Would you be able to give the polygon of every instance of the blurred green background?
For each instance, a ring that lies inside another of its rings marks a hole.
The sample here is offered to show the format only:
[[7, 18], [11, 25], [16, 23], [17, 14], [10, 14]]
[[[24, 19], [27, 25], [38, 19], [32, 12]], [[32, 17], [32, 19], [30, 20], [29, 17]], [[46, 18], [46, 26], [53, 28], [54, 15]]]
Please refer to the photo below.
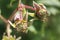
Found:
[[[38, 20], [39, 21], [34, 21], [33, 25], [31, 25], [30, 29], [32, 30], [29, 30], [27, 34], [24, 33], [20, 34], [19, 32], [19, 34], [15, 32], [14, 31], [14, 29], [12, 35], [15, 33], [16, 33], [17, 36], [22, 36], [22, 39], [20, 40], [60, 40], [60, 0], [22, 0], [22, 3], [28, 5], [32, 6], [33, 5], [33, 1], [34, 1], [38, 3], [43, 3], [46, 7], [49, 14], [48, 20], [47, 24], [43, 24], [42, 22]], [[8, 18], [14, 10], [16, 7], [17, 9], [18, 1], [19, 0], [0, 0], [0, 5], [1, 13], [4, 17], [8, 19]], [[6, 30], [6, 26], [2, 20], [0, 20], [0, 40], [2, 39], [3, 34], [5, 31]], [[31, 10], [31, 12], [32, 12], [32, 11]]]

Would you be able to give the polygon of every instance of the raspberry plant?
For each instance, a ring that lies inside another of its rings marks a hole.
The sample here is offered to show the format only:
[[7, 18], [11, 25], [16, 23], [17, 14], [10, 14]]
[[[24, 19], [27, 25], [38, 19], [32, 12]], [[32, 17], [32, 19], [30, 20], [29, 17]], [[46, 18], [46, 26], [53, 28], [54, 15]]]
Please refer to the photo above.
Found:
[[[21, 39], [21, 36], [19, 36], [18, 38], [16, 38], [16, 35], [13, 36], [11, 34], [12, 33], [12, 30], [11, 27], [13, 27], [17, 32], [28, 33], [29, 30], [30, 30], [30, 26], [33, 24], [34, 20], [39, 20], [42, 21], [43, 23], [46, 23], [47, 22], [48, 14], [46, 9], [45, 6], [43, 4], [38, 4], [35, 2], [33, 1], [33, 7], [32, 6], [29, 6], [22, 3], [21, 0], [19, 0], [19, 2], [17, 8], [13, 12], [10, 17], [7, 19], [1, 15], [1, 11], [0, 11], [0, 19], [2, 19], [6, 23], [7, 26], [6, 28], [6, 32], [3, 34], [3, 37], [2, 40], [20, 40]], [[35, 11], [33, 13], [32, 12], [30, 12], [27, 9], [33, 10], [32, 11]], [[34, 17], [32, 19], [29, 20], [29, 16]], [[43, 31], [42, 32], [44, 31], [44, 29], [42, 29]], [[42, 26], [42, 28], [45, 26]], [[28, 20], [29, 20], [29, 21]], [[7, 35], [6, 35], [7, 34]]]

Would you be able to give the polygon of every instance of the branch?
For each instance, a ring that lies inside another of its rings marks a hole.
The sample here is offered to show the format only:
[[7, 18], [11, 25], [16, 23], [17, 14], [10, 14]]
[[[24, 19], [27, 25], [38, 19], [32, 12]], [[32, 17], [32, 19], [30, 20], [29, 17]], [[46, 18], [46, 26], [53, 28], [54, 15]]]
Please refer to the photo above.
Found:
[[7, 24], [6, 33], [7, 31], [7, 36], [10, 37], [11, 30], [10, 29], [10, 24]]
[[1, 15], [0, 14], [0, 19], [2, 19], [7, 25], [7, 34], [9, 38], [10, 36], [10, 23], [9, 25], [8, 20]]
[[27, 10], [26, 17], [26, 21], [28, 21], [28, 12]]
[[0, 19], [2, 19], [7, 25], [8, 22], [6, 18], [5, 18], [1, 15], [0, 14]]
[[11, 15], [8, 20], [12, 21], [14, 17], [16, 12], [17, 12], [17, 8], [16, 8]]
[[26, 5], [25, 6], [24, 4], [25, 8], [30, 9], [34, 11], [36, 10], [36, 9], [30, 6]]

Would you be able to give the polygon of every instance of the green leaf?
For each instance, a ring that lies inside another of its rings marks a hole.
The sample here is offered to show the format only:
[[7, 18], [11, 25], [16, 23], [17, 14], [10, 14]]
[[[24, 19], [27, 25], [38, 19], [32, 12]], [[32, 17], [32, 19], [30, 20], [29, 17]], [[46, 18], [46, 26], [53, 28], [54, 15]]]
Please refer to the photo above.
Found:
[[37, 31], [33, 25], [30, 25], [28, 28], [28, 30], [34, 33], [35, 34], [37, 34]]

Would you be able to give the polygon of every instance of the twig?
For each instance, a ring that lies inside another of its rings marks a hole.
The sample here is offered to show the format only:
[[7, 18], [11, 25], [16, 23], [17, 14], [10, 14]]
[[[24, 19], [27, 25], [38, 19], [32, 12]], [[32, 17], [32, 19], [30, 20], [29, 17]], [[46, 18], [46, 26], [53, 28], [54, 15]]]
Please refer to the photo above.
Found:
[[36, 10], [36, 9], [30, 6], [26, 5], [25, 6], [24, 4], [25, 8], [30, 9], [34, 11]]
[[27, 10], [26, 17], [26, 21], [28, 21], [28, 12]]
[[10, 28], [10, 25], [7, 20], [8, 19], [4, 18], [1, 14], [0, 16], [0, 20], [1, 19], [6, 23], [7, 27], [6, 26], [7, 30], [7, 34], [9, 38], [10, 36], [10, 30], [9, 32]]
[[8, 20], [12, 21], [17, 11], [17, 8], [16, 8], [11, 15]]
[[8, 23], [6, 19], [7, 18], [4, 18], [1, 14], [1, 8], [0, 10], [0, 19], [1, 19], [6, 23]]
[[7, 24], [8, 23], [6, 18], [5, 18], [1, 15], [0, 14], [0, 19], [1, 19]]
[[9, 28], [10, 30], [10, 23], [9, 25], [8, 20], [1, 15], [1, 10], [0, 12], [0, 19], [1, 19], [6, 23], [7, 27], [6, 26], [7, 30], [7, 34], [9, 38], [10, 37], [10, 33]]
[[1, 8], [0, 10], [0, 16], [1, 14]]
[[17, 5], [21, 4], [21, 0], [19, 0], [19, 4]]
[[7, 36], [10, 37], [10, 24], [7, 24]]

